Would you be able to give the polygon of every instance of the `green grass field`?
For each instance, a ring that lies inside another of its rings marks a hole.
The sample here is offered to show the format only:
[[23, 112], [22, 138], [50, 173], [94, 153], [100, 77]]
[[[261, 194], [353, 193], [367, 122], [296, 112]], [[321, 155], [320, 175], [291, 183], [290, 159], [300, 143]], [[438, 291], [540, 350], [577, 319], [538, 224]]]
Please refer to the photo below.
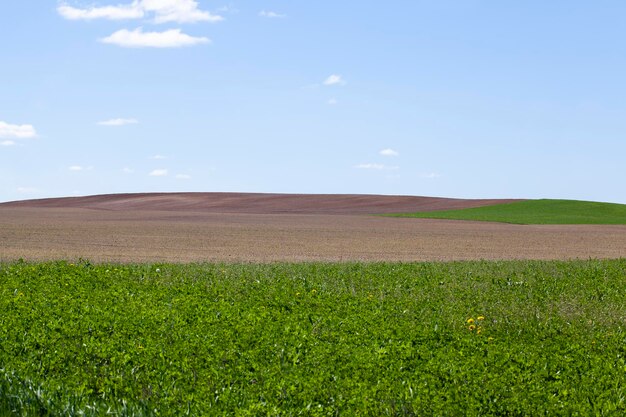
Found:
[[279, 415], [330, 416], [441, 415], [624, 415], [626, 411], [626, 260], [558, 262], [518, 261], [505, 262], [296, 264], [100, 265], [61, 262], [34, 264], [21, 262], [0, 264], [0, 415], [47, 416], [114, 415]]
[[567, 200], [540, 199], [542, 200], [531, 200], [467, 209], [429, 212], [391, 214], [387, 216], [398, 217], [408, 217], [442, 219], [465, 220], [498, 222], [520, 224], [626, 224], [626, 205], [620, 204]]

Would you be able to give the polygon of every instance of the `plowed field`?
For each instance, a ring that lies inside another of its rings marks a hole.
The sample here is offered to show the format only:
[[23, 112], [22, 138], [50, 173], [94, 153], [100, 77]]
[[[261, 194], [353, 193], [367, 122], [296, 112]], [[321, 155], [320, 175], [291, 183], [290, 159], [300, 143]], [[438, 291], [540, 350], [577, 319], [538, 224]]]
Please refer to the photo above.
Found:
[[483, 206], [512, 200], [464, 200], [417, 197], [358, 196], [311, 196], [256, 194], [135, 194], [63, 199], [34, 200], [0, 205], [0, 260], [26, 259], [31, 260], [76, 259], [80, 257], [94, 261], [150, 262], [233, 261], [267, 262], [276, 261], [415, 261], [485, 259], [536, 259], [611, 258], [626, 257], [626, 226], [572, 225], [540, 225], [532, 226], [460, 221], [377, 217], [369, 215], [375, 213], [417, 211]]

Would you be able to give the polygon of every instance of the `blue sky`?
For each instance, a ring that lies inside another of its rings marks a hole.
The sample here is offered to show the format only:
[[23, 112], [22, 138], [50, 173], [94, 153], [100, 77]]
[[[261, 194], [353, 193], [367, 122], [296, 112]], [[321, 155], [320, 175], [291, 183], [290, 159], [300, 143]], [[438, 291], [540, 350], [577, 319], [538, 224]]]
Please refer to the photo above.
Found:
[[470, 0], [333, 2], [176, 0], [19, 0], [0, 3], [0, 201], [33, 198], [127, 192], [176, 191], [214, 191], [399, 194], [473, 198], [566, 198], [626, 203], [626, 41], [626, 4], [622, 1], [583, 1], [569, 0], [508, 2]]

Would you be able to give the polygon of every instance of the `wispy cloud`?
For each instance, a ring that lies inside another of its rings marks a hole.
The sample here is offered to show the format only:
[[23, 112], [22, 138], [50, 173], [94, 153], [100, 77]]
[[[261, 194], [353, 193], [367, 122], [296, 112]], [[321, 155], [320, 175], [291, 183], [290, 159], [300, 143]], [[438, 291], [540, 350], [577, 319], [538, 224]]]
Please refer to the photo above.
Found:
[[238, 13], [239, 13], [239, 9], [237, 9], [234, 5], [230, 4], [226, 5], [225, 5], [218, 8], [217, 9], [218, 12], [235, 14]]
[[400, 153], [395, 150], [388, 148], [387, 148], [380, 151], [379, 154], [383, 156], [394, 157], [400, 155], [398, 154]]
[[88, 8], [83, 9], [70, 6], [66, 3], [61, 3], [57, 8], [57, 12], [66, 19], [71, 20], [84, 20], [105, 19], [114, 20], [135, 19], [144, 18], [144, 11], [142, 7], [140, 7], [139, 2], [136, 1], [128, 5], [107, 6], [97, 7], [93, 6]]
[[6, 140], [1, 142], [0, 141], [0, 146], [5, 146], [5, 147], [17, 145], [16, 144], [14, 141], [10, 140]]
[[6, 122], [0, 121], [0, 138], [13, 139], [28, 139], [37, 137], [37, 133], [35, 129], [32, 125], [26, 124], [20, 125], [14, 124], [10, 124]]
[[134, 173], [134, 170], [133, 169], [128, 167], [124, 167], [122, 170], [122, 172], [126, 174], [130, 174]]
[[222, 16], [198, 9], [198, 2], [193, 0], [142, 0], [139, 5], [146, 11], [155, 13], [155, 22], [160, 23], [175, 22], [180, 23], [209, 22], [213, 23], [225, 20]]
[[335, 105], [339, 102], [334, 98], [330, 98], [332, 99], [329, 99], [327, 103], [330, 105]]
[[99, 39], [102, 43], [115, 45], [128, 48], [142, 48], [146, 47], [159, 48], [173, 48], [190, 46], [202, 44], [210, 43], [209, 39], [205, 37], [195, 37], [182, 33], [181, 29], [172, 29], [161, 32], [144, 32], [141, 27], [131, 31], [124, 29], [120, 30], [105, 38]]
[[286, 18], [287, 16], [286, 14], [282, 14], [272, 11], [267, 11], [263, 10], [259, 12], [259, 16], [267, 18]]
[[372, 163], [365, 163], [361, 164], [355, 165], [355, 168], [360, 169], [370, 169], [381, 170], [385, 168], [386, 167], [382, 164]]
[[124, 4], [113, 6], [93, 6], [85, 8], [74, 7], [65, 2], [60, 3], [56, 11], [63, 17], [69, 20], [91, 20], [100, 19], [117, 20], [140, 19], [144, 18], [148, 13], [154, 16], [153, 22], [158, 24], [171, 22], [182, 23], [209, 22], [218, 22], [224, 19], [223, 17], [198, 8], [198, 2], [194, 0], [135, 0], [128, 4]]
[[28, 195], [31, 194], [35, 194], [39, 193], [39, 189], [32, 187], [18, 187], [16, 191], [20, 194]]
[[114, 118], [116, 119], [112, 119], [103, 121], [97, 123], [98, 125], [107, 126], [123, 126], [128, 125], [135, 124], [139, 123], [137, 119], [131, 118]]
[[68, 167], [69, 170], [75, 172], [86, 171], [90, 171], [94, 169], [94, 167], [92, 166], [87, 166], [87, 167], [79, 165], [73, 165]]
[[354, 166], [354, 168], [360, 169], [379, 170], [397, 170], [400, 168], [397, 166], [388, 166], [383, 164], [375, 163], [362, 163], [364, 164], [359, 164]]
[[434, 173], [425, 173], [420, 175], [421, 178], [428, 179], [435, 179], [441, 177], [441, 175], [433, 172]]
[[162, 160], [167, 159], [167, 157], [159, 154], [155, 155], [154, 155], [149, 158], [149, 159], [158, 160]]
[[341, 75], [336, 74], [332, 74], [325, 79], [323, 83], [325, 86], [344, 85], [346, 84], [346, 82], [342, 77]]
[[188, 180], [192, 178], [190, 175], [184, 174], [178, 174], [174, 177], [177, 179], [182, 180]]
[[155, 169], [149, 173], [149, 176], [157, 177], [161, 177], [169, 175], [168, 174], [168, 170], [166, 169]]

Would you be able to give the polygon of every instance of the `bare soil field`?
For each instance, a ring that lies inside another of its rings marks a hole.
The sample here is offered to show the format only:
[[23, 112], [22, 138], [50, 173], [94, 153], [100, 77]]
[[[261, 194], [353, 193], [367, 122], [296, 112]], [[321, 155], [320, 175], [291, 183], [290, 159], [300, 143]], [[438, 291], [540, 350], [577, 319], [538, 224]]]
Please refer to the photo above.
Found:
[[455, 200], [418, 197], [352, 196], [311, 196], [244, 194], [156, 194], [152, 195], [126, 195], [40, 200], [0, 204], [0, 260], [46, 260], [83, 258], [98, 262], [187, 262], [220, 261], [233, 262], [314, 261], [433, 261], [487, 259], [538, 259], [615, 258], [626, 257], [626, 226], [568, 225], [539, 225], [531, 226], [459, 221], [377, 217], [365, 213], [376, 213], [469, 207], [499, 203], [507, 200]]
[[0, 204], [0, 208], [8, 207], [55, 208], [83, 208], [101, 210], [126, 211], [163, 211], [217, 213], [284, 214], [376, 214], [458, 209], [484, 206], [509, 202], [520, 201], [511, 199], [458, 199], [410, 196], [354, 195], [338, 195], [238, 193], [145, 193], [141, 194], [117, 194], [62, 198], [55, 198], [19, 201]]

